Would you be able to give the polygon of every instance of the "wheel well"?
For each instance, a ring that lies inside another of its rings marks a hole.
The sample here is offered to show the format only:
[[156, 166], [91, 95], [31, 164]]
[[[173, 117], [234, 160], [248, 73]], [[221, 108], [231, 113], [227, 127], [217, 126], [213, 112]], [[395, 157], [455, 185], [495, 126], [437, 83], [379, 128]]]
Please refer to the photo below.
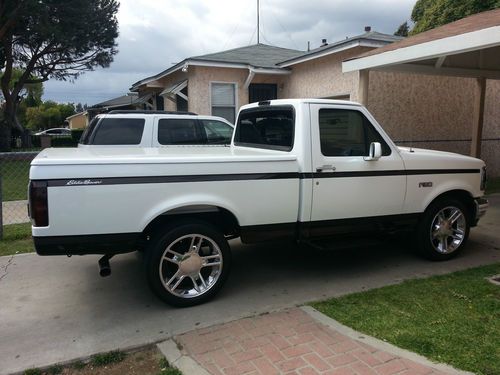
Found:
[[438, 200], [446, 198], [450, 198], [458, 200], [466, 206], [469, 216], [470, 223], [472, 223], [475, 216], [475, 212], [476, 208], [474, 200], [471, 194], [464, 190], [453, 190], [441, 194], [434, 199], [429, 205], [433, 203]]
[[224, 235], [231, 236], [239, 236], [239, 223], [235, 216], [229, 211], [223, 208], [215, 206], [194, 206], [192, 207], [183, 207], [168, 211], [158, 216], [146, 226], [143, 233], [146, 237], [151, 235], [162, 228], [178, 220], [187, 220], [191, 218], [206, 221], [220, 230]]

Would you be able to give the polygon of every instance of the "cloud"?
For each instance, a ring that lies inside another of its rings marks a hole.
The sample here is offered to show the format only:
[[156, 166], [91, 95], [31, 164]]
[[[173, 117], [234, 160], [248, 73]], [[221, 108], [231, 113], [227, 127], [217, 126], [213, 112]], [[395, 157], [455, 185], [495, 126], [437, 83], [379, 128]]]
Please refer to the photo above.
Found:
[[[110, 67], [86, 73], [73, 82], [46, 81], [44, 98], [64, 102], [78, 102], [94, 104], [126, 93], [131, 84], [148, 76], [155, 74], [188, 57], [210, 53], [256, 43], [256, 0], [122, 0], [118, 16], [120, 32], [117, 42], [119, 51]], [[261, 42], [289, 48], [305, 50], [310, 40], [312, 49], [320, 45], [321, 39], [326, 38], [331, 42], [364, 33], [364, 26], [371, 25], [373, 30], [392, 34], [402, 22], [408, 19], [415, 0], [310, 0], [306, 1], [274, 0], [260, 0], [261, 10]]]

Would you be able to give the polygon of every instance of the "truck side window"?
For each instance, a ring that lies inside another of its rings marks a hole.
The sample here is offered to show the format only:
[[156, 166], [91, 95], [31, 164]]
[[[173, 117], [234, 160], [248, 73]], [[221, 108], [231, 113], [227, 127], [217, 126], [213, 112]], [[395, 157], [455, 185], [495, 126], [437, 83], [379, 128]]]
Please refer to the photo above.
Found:
[[321, 151], [324, 156], [368, 156], [370, 143], [375, 142], [379, 142], [382, 146], [382, 156], [390, 155], [391, 151], [388, 145], [373, 127], [369, 120], [360, 112], [355, 110], [337, 109], [320, 109], [319, 114], [319, 127], [320, 133]]
[[223, 122], [214, 120], [201, 120], [204, 130], [206, 134], [208, 143], [211, 144], [231, 144], [231, 139], [233, 132], [233, 128], [229, 125]]
[[138, 145], [141, 141], [145, 123], [145, 119], [131, 118], [103, 118], [99, 123], [91, 137], [90, 144], [97, 145]]
[[294, 111], [292, 107], [280, 106], [275, 106], [268, 109], [260, 108], [244, 110], [239, 113], [234, 141], [235, 145], [239, 145], [249, 147], [253, 147], [285, 151], [289, 151], [293, 148], [294, 136]]
[[162, 145], [181, 145], [204, 144], [206, 143], [205, 135], [201, 132], [196, 119], [160, 119], [158, 125], [158, 142]]

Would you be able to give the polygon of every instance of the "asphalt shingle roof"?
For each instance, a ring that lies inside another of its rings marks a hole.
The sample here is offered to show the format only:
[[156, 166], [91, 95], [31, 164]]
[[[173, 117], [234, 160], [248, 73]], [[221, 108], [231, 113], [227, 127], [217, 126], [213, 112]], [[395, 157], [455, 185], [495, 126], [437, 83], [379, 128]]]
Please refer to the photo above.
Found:
[[191, 57], [190, 60], [196, 60], [217, 62], [246, 64], [262, 68], [277, 68], [276, 63], [296, 57], [303, 54], [303, 51], [296, 50], [278, 47], [262, 44], [257, 44], [255, 45], [247, 46], [205, 55]]

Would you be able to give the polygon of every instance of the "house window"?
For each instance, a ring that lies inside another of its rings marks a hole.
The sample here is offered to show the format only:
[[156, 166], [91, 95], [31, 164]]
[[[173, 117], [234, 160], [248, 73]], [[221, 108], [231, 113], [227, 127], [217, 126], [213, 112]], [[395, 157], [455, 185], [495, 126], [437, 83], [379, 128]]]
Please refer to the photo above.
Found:
[[230, 122], [234, 124], [235, 120], [236, 102], [236, 85], [232, 83], [211, 83], [211, 111], [212, 115], [221, 117], [226, 119]]

